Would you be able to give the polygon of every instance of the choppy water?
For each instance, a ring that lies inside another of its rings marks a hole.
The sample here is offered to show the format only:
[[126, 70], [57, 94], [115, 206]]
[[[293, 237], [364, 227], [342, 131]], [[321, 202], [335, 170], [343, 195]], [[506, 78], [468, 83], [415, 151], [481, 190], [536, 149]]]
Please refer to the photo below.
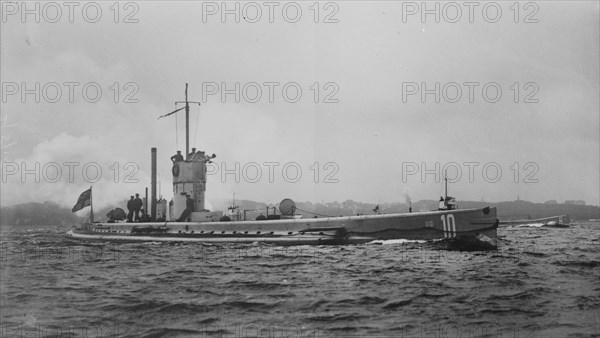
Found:
[[145, 243], [129, 244], [79, 242], [65, 238], [65, 227], [45, 226], [30, 228], [1, 226], [1, 337], [102, 337], [107, 336], [182, 337], [349, 337], [580, 337], [600, 336], [600, 223], [582, 222], [567, 229], [510, 227], [499, 229], [500, 245], [497, 251], [475, 252], [440, 250], [438, 243], [394, 242], [337, 247], [279, 247], [259, 245], [217, 245]]

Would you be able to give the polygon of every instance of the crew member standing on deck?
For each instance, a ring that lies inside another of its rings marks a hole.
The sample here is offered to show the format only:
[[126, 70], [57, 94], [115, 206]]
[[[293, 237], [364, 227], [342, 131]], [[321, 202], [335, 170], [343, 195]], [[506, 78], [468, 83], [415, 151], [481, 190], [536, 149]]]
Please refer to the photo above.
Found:
[[449, 196], [445, 199], [446, 210], [454, 210], [455, 208], [455, 203], [456, 203], [454, 198]]
[[135, 203], [134, 196], [130, 196], [130, 200], [127, 203], [128, 214], [127, 215], [127, 222], [129, 222], [129, 223], [133, 221], [133, 215], [135, 207]]
[[143, 201], [139, 198], [139, 194], [136, 193], [135, 195], [136, 197], [134, 201], [134, 205], [135, 221], [138, 222], [141, 220], [139, 213], [143, 206]]
[[192, 152], [187, 155], [187, 160], [192, 160], [194, 157], [196, 153], [196, 148], [192, 148], [191, 151]]
[[445, 202], [443, 197], [440, 197], [439, 204], [439, 209], [437, 210], [446, 210], [446, 207]]
[[177, 220], [177, 222], [183, 222], [187, 220], [187, 219], [193, 211], [194, 209], [194, 200], [190, 197], [191, 196], [186, 194], [186, 208], [181, 215]]
[[144, 209], [141, 209], [141, 214], [142, 212], [141, 220], [139, 221], [144, 222], [151, 222], [151, 218], [150, 215], [148, 215]]
[[177, 162], [184, 161], [183, 155], [182, 155], [180, 150], [178, 150], [176, 154], [171, 157], [171, 161], [173, 162]]

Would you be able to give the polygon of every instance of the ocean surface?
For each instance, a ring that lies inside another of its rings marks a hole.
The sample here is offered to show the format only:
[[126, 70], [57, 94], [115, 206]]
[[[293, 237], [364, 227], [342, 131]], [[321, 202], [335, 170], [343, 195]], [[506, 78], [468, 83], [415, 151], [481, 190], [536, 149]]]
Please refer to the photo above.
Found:
[[208, 245], [194, 244], [82, 242], [65, 237], [66, 226], [17, 227], [1, 225], [1, 300], [1, 337], [510, 337], [600, 337], [600, 224], [596, 222], [579, 222], [566, 229], [512, 226], [499, 228], [499, 248], [493, 251], [471, 251], [449, 250], [439, 243], [392, 241], [349, 246], [283, 247], [260, 245]]

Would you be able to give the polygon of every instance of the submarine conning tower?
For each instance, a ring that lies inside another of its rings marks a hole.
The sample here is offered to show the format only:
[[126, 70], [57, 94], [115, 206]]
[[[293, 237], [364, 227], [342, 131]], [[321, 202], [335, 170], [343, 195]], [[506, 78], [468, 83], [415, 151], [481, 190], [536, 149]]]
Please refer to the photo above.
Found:
[[[185, 93], [185, 101], [178, 101], [174, 103], [177, 104], [185, 103], [185, 107], [177, 109], [167, 114], [160, 116], [160, 118], [172, 115], [185, 108], [185, 145], [185, 153], [181, 155], [179, 150], [177, 154], [171, 157], [173, 181], [173, 203], [169, 207], [169, 221], [186, 221], [199, 222], [216, 221], [222, 216], [222, 212], [211, 212], [205, 209], [206, 173], [206, 164], [217, 155], [208, 156], [202, 151], [197, 152], [192, 147], [192, 153], [189, 153], [189, 121], [190, 103], [201, 104], [197, 102], [188, 101], [188, 85], [186, 82]], [[193, 199], [193, 205], [188, 207], [187, 196]]]
[[193, 209], [187, 219], [194, 222], [211, 221], [216, 221], [222, 216], [222, 212], [211, 212], [205, 209], [205, 199], [207, 163], [216, 155], [208, 156], [203, 151], [199, 151], [187, 156], [185, 160], [177, 160], [173, 161], [172, 171], [173, 179], [173, 191], [174, 195], [170, 215], [170, 221], [177, 221], [187, 209], [187, 194], [194, 201], [193, 205]]

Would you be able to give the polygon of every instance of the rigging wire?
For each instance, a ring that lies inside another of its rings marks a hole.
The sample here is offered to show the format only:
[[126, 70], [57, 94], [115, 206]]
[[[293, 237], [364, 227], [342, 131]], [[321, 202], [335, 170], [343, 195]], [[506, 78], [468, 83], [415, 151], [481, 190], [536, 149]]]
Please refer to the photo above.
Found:
[[197, 115], [197, 119], [195, 131], [194, 141], [194, 145], [197, 144], [197, 135], [199, 120], [200, 109], [198, 109]]
[[[178, 138], [178, 115], [176, 115], [175, 118], [175, 131], [176, 145], [176, 149], [179, 149]], [[177, 107], [176, 103], [175, 106]]]

